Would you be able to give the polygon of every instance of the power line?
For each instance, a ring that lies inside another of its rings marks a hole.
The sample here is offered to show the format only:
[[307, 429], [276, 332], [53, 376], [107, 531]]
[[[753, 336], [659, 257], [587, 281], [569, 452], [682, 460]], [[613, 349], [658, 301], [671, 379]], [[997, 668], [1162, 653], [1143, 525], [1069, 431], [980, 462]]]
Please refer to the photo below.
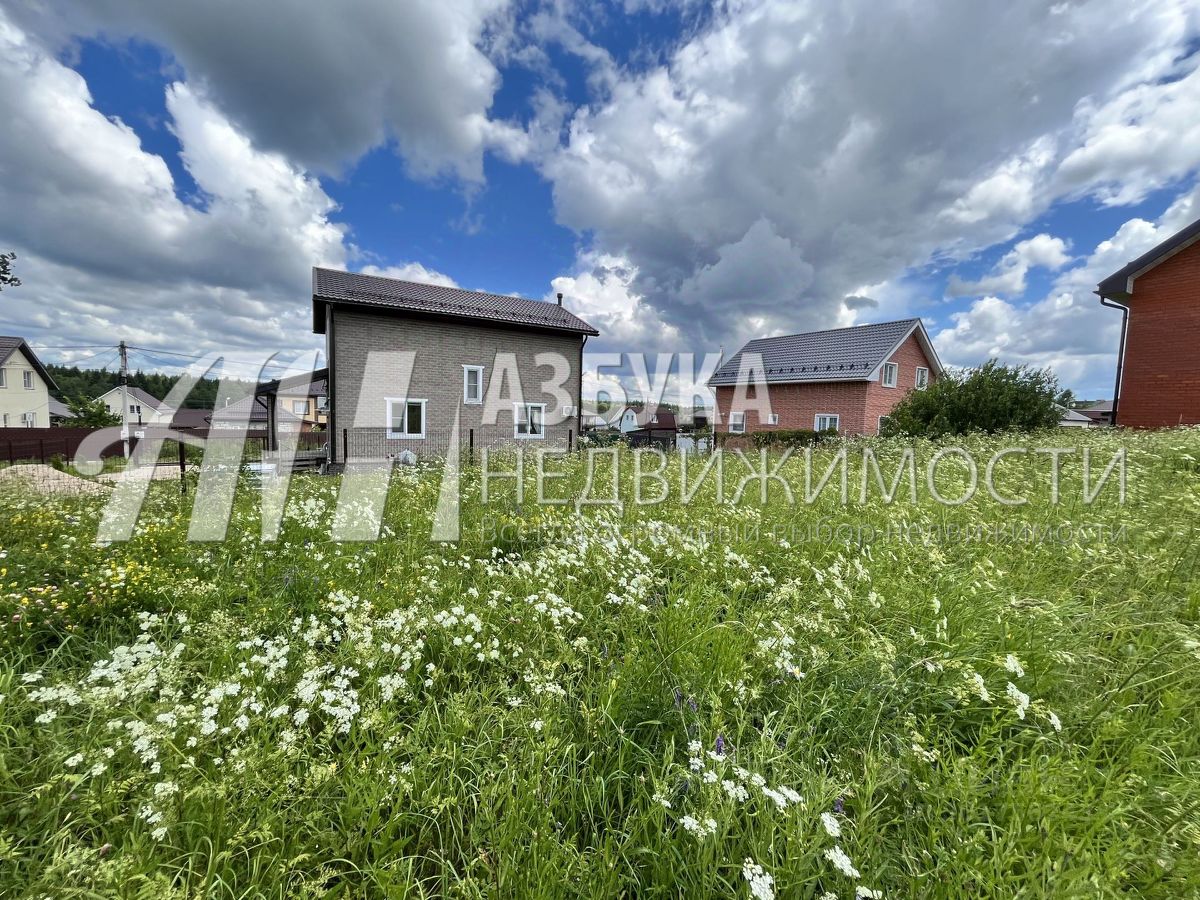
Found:
[[67, 363], [62, 363], [56, 364], [65, 367], [70, 366], [77, 367], [80, 363], [92, 360], [108, 351], [109, 354], [115, 355], [118, 349], [114, 346], [106, 346], [94, 353], [86, 355], [78, 359], [72, 360]]
[[39, 351], [44, 350], [65, 350], [88, 349], [108, 349], [115, 345], [40, 345], [32, 348]]
[[[187, 354], [175, 351], [155, 350], [128, 345], [126, 349], [138, 351], [151, 356], [160, 356], [165, 355], [181, 357], [196, 360], [211, 359], [214, 354], [201, 355]], [[215, 354], [221, 356], [223, 364], [230, 364], [248, 366], [255, 366], [256, 364], [248, 361], [230, 360], [225, 355]], [[261, 365], [265, 367], [288, 367], [288, 363], [269, 361]]]

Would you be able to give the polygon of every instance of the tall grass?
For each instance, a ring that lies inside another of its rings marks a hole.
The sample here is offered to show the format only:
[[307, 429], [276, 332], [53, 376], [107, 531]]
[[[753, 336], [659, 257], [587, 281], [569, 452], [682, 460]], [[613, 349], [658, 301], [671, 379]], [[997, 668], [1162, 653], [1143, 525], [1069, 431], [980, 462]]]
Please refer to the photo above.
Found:
[[[395, 473], [380, 542], [339, 544], [328, 539], [338, 480], [295, 478], [279, 542], [261, 543], [257, 495], [244, 484], [224, 543], [187, 543], [188, 503], [173, 485], [154, 485], [133, 541], [99, 548], [93, 541], [102, 498], [0, 497], [0, 647], [0, 895], [42, 897], [526, 897], [889, 896], [1194, 896], [1200, 889], [1200, 590], [1197, 586], [1200, 430], [1154, 434], [1091, 433], [1024, 438], [1026, 445], [1088, 445], [1104, 463], [1119, 446], [1127, 448], [1128, 498], [1119, 504], [1114, 488], [1083, 504], [1077, 458], [1064, 457], [1060, 503], [1051, 504], [1047, 456], [1033, 453], [1006, 461], [1000, 487], [1029, 495], [1027, 506], [1004, 506], [982, 492], [961, 506], [870, 496], [843, 506], [831, 488], [812, 503], [789, 504], [775, 482], [762, 504], [755, 482], [737, 504], [719, 502], [711, 477], [689, 505], [680, 503], [680, 460], [668, 464], [669, 501], [639, 506], [630, 491], [631, 456], [620, 456], [624, 507], [538, 506], [531, 465], [522, 503], [510, 482], [491, 483], [485, 508], [478, 469], [463, 472], [462, 541], [449, 545], [428, 541], [442, 473], [435, 467]], [[554, 497], [579, 497], [588, 474], [581, 458], [555, 463]], [[957, 494], [966, 472], [948, 460], [939, 470], [943, 494]], [[970, 438], [966, 446], [982, 461], [1012, 439]], [[905, 444], [871, 441], [890, 476]], [[804, 459], [792, 457], [780, 471], [802, 493]], [[838, 448], [826, 446], [813, 457], [818, 476]], [[746, 471], [728, 463], [727, 489]], [[939, 448], [919, 443], [921, 466]]]

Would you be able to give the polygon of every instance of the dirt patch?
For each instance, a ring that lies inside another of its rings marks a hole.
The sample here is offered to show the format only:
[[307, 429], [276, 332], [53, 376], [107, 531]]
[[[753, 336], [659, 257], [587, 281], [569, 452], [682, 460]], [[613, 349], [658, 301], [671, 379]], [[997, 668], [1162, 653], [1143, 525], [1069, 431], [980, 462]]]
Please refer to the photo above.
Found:
[[107, 486], [68, 473], [44, 464], [19, 464], [0, 469], [0, 487], [15, 487], [33, 491], [45, 495], [85, 495], [104, 494], [110, 490]]

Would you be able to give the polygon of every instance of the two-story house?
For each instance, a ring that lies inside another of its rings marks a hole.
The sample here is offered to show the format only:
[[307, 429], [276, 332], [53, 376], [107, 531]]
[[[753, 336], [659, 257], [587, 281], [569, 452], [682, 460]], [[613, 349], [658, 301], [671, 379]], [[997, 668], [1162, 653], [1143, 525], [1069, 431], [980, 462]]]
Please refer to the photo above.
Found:
[[[720, 366], [708, 383], [714, 388], [718, 414], [717, 431], [739, 434], [765, 430], [796, 430], [835, 431], [846, 435], [876, 434], [890, 411], [909, 390], [923, 390], [944, 371], [921, 320], [913, 319], [752, 340]], [[769, 400], [769, 411], [764, 410], [753, 385], [762, 385]]]
[[57, 389], [54, 381], [23, 338], [10, 336], [0, 336], [0, 427], [46, 427], [50, 426], [50, 389]]
[[1102, 304], [1124, 310], [1113, 402], [1108, 415], [1112, 424], [1129, 427], [1154, 428], [1200, 424], [1200, 367], [1197, 363], [1200, 340], [1200, 221], [1198, 219], [1099, 283], [1097, 290]]
[[320, 268], [313, 269], [313, 332], [325, 336], [328, 368], [328, 418], [330, 462], [396, 457], [408, 450], [419, 456], [446, 453], [457, 421], [459, 444], [483, 447], [518, 445], [568, 449], [579, 438], [583, 348], [588, 337], [599, 334], [595, 328], [555, 303]]

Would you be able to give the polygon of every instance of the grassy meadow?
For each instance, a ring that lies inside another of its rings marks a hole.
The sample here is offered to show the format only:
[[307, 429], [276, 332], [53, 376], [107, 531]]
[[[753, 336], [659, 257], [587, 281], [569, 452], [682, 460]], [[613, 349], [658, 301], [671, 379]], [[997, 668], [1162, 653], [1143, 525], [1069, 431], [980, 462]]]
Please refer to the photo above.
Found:
[[[839, 500], [836, 475], [813, 503], [804, 503], [805, 458], [793, 455], [779, 470], [799, 496], [790, 504], [779, 482], [752, 482], [732, 501], [745, 464], [726, 458], [724, 498], [711, 471], [683, 502], [679, 457], [667, 462], [665, 502], [635, 503], [632, 453], [619, 453], [622, 505], [538, 505], [533, 464], [518, 503], [513, 479], [490, 481], [486, 506], [478, 467], [462, 472], [461, 540], [439, 544], [428, 539], [443, 476], [437, 465], [395, 470], [378, 542], [331, 541], [339, 478], [294, 477], [278, 541], [262, 542], [257, 488], [241, 483], [224, 542], [188, 542], [190, 503], [172, 482], [153, 483], [132, 541], [99, 547], [94, 540], [105, 497], [49, 497], [9, 488], [0, 499], [0, 896], [193, 898], [960, 897], [1196, 896], [1200, 891], [1200, 428], [1151, 434], [1100, 431], [964, 440], [980, 471], [1000, 447], [1065, 446], [1055, 504], [1049, 454], [1010, 454], [994, 467], [1000, 496], [1026, 495], [1025, 505], [1005, 505], [983, 490], [957, 506], [930, 497], [923, 467], [939, 448], [915, 444], [918, 495], [885, 500], [874, 480], [863, 502], [857, 453], [870, 446], [888, 483], [911, 442], [880, 440], [822, 447], [813, 455], [814, 485], [839, 449], [849, 449], [849, 503]], [[1085, 504], [1079, 451], [1093, 451], [1092, 481], [1118, 448], [1126, 448], [1127, 492], [1122, 504], [1114, 479]], [[584, 459], [553, 460], [549, 498], [578, 498], [588, 476]], [[958, 456], [938, 466], [938, 490], [955, 498], [969, 476]], [[611, 489], [606, 457], [589, 496], [603, 499]], [[663, 483], [645, 480], [642, 499], [658, 497]]]

